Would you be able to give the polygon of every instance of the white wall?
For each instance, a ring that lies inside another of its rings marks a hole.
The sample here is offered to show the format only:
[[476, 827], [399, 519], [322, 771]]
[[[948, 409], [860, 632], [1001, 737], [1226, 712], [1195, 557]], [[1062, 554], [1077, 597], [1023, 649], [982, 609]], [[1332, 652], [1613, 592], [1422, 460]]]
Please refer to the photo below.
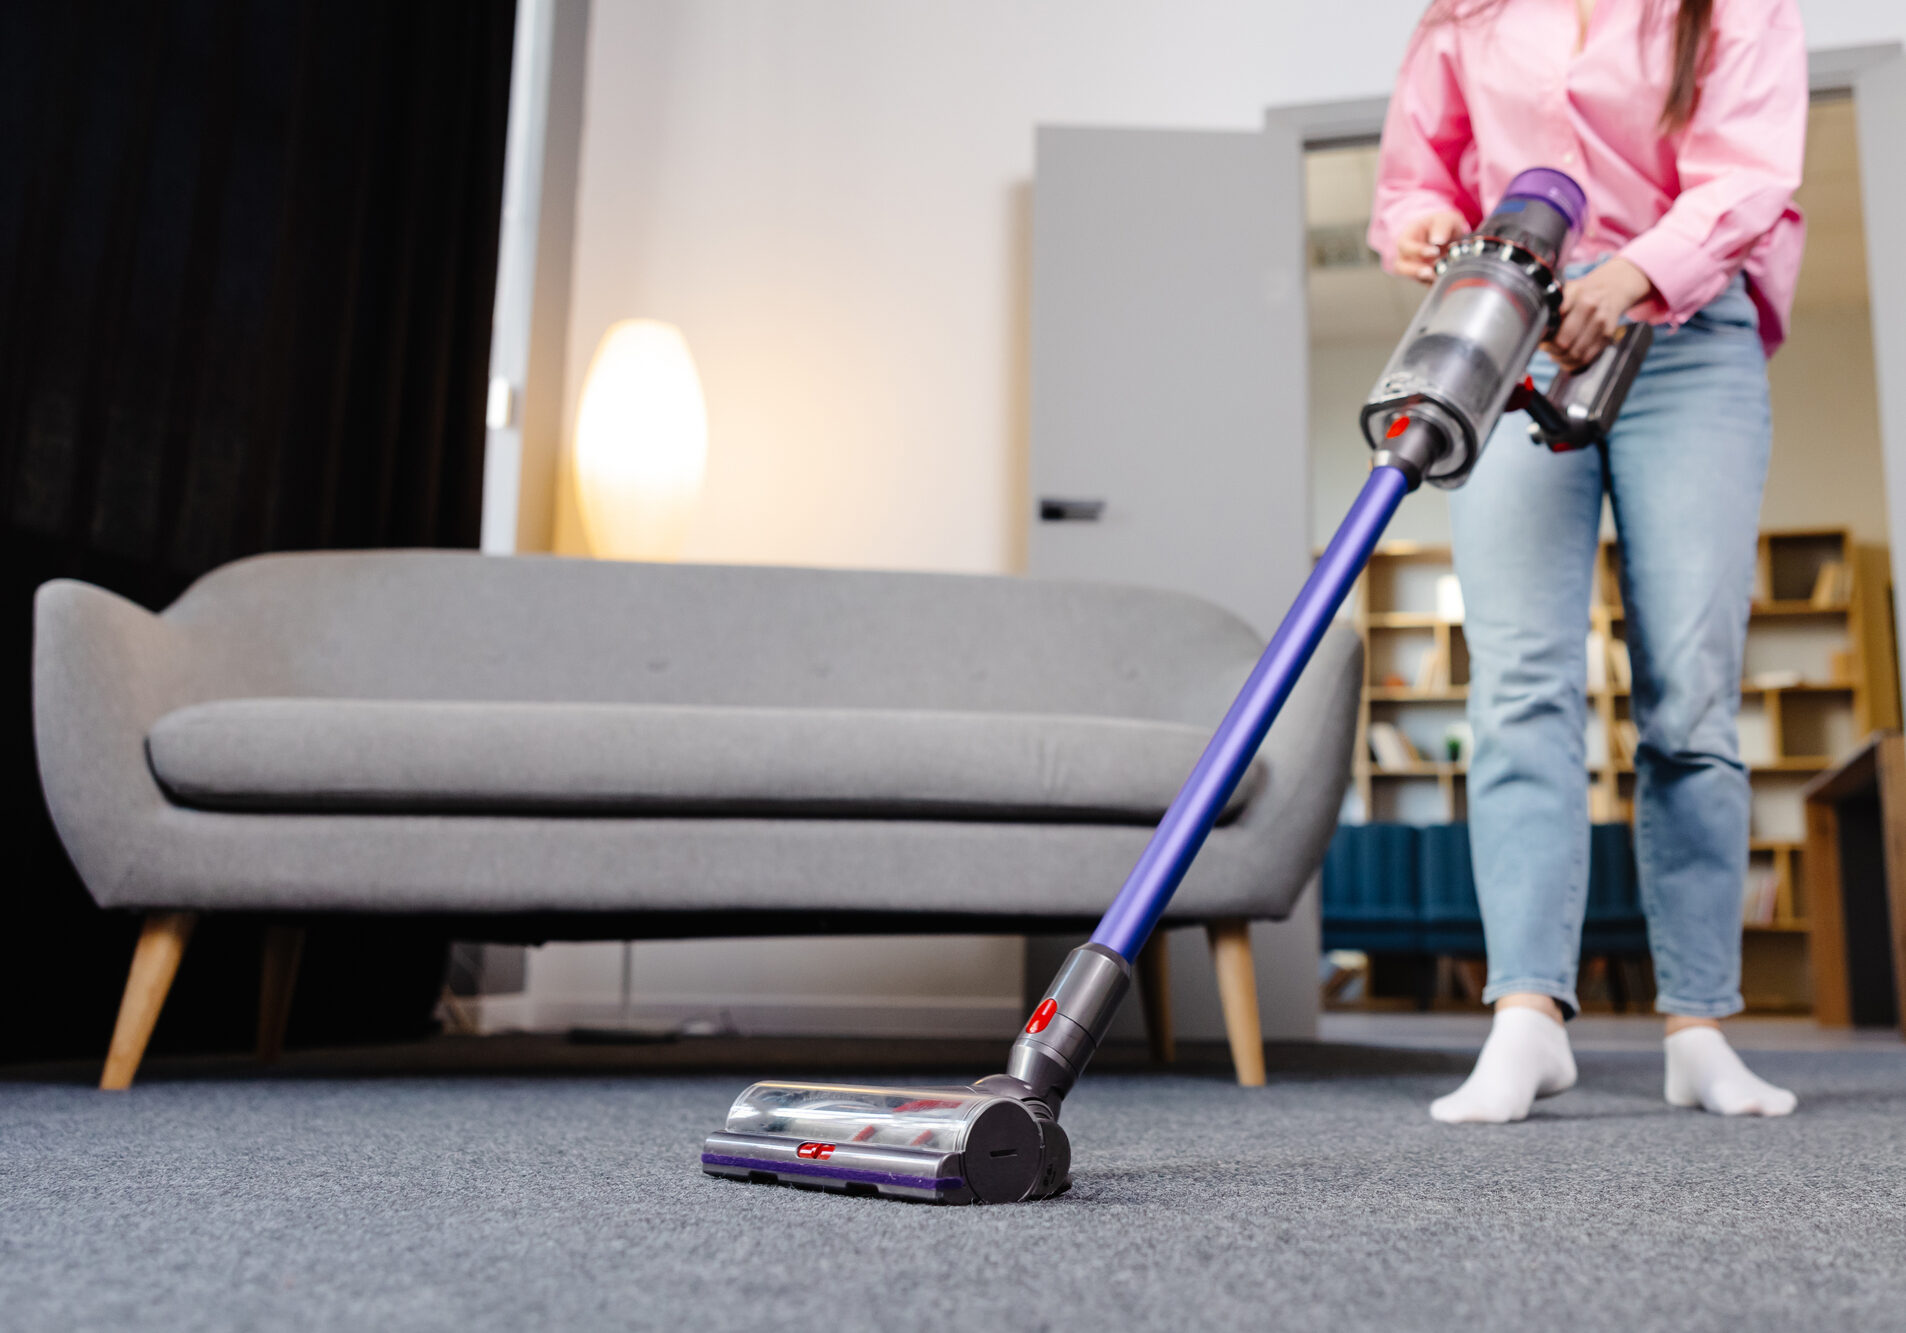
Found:
[[[1031, 175], [1032, 127], [1040, 122], [1250, 128], [1268, 106], [1385, 95], [1421, 0], [1322, 5], [1272, 0], [700, 0], [601, 0], [592, 18], [567, 374], [572, 398], [601, 331], [634, 313], [683, 325], [703, 371], [711, 414], [711, 466], [704, 511], [687, 558], [975, 570], [1012, 569], [1020, 558], [1023, 442], [1023, 225], [1013, 194]], [[1808, 0], [1801, 7], [1816, 47], [1906, 39], [1906, 6], [1894, 0]], [[574, 549], [574, 514], [563, 514], [555, 541]]]
[[1882, 544], [1888, 540], [1870, 311], [1864, 304], [1833, 309], [1804, 309], [1795, 313], [1789, 340], [1769, 365], [1775, 440], [1760, 521], [1764, 527], [1850, 526], [1858, 540]]
[[1826, 51], [1847, 47], [1874, 46], [1906, 41], [1906, 10], [1893, 0], [1799, 0], [1799, 7], [1811, 51]]
[[602, 0], [593, 16], [569, 347], [572, 394], [599, 335], [615, 319], [638, 313], [679, 322], [697, 354], [710, 404], [711, 466], [704, 511], [686, 558], [994, 571], [1016, 567], [1022, 537], [1024, 228], [1013, 199], [1031, 173], [1034, 125], [1048, 123], [1255, 128], [1269, 103], [1351, 98], [1385, 90], [1419, 0], [1368, 0], [1355, 6], [994, 0], [953, 5], [922, 0]]
[[[630, 1009], [639, 1022], [671, 1021], [708, 1031], [769, 1035], [837, 1034], [1008, 1037], [1023, 1019], [1023, 952], [989, 937], [914, 938], [864, 937], [851, 939], [651, 941], [633, 945]], [[525, 993], [484, 1002], [485, 1027], [546, 1029], [612, 1025], [621, 1018], [621, 945], [611, 944], [557, 944], [529, 950]]]
[[[685, 554], [690, 559], [987, 571], [1016, 570], [1023, 542], [1025, 233], [1020, 195], [1030, 175], [1035, 124], [1082, 123], [1164, 127], [1256, 127], [1267, 106], [1383, 96], [1422, 0], [1369, 0], [1337, 5], [1246, 0], [596, 0], [591, 23], [568, 345], [570, 410], [591, 350], [610, 322], [632, 315], [667, 319], [682, 325], [700, 365], [710, 408], [710, 469], [703, 511]], [[1906, 38], [1906, 7], [1893, 0], [1804, 0], [1816, 45], [1853, 45]], [[566, 486], [559, 487], [555, 548], [580, 549]], [[932, 945], [898, 947], [931, 960]]]

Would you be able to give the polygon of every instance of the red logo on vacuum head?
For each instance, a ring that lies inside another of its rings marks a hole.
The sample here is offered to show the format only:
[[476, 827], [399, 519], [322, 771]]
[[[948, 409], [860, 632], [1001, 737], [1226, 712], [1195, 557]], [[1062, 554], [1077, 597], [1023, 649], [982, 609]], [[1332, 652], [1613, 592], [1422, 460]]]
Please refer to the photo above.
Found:
[[1055, 998], [1047, 997], [1037, 1008], [1024, 1029], [1027, 1034], [1035, 1034], [1043, 1031], [1056, 1013], [1057, 1005]]
[[797, 1150], [797, 1157], [810, 1160], [827, 1160], [834, 1154], [836, 1145], [829, 1143], [808, 1142], [800, 1145]]

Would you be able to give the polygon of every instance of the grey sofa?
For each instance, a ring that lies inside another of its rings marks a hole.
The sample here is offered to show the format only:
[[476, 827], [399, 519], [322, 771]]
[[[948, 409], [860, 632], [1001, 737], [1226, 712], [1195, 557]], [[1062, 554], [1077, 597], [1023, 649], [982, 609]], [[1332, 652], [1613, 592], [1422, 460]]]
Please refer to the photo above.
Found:
[[[197, 913], [227, 911], [271, 914], [260, 1046], [273, 1047], [296, 971], [297, 922], [322, 913], [435, 914], [464, 937], [502, 939], [670, 937], [865, 930], [1014, 932], [1086, 926], [1108, 903], [1262, 645], [1239, 619], [1189, 596], [1129, 588], [996, 577], [635, 564], [442, 552], [285, 554], [242, 560], [205, 576], [158, 616], [88, 584], [53, 581], [37, 594], [34, 719], [46, 801], [74, 864], [100, 905], [146, 914], [103, 1086], [128, 1085]], [[1347, 780], [1362, 652], [1354, 634], [1340, 627], [1330, 634], [1172, 907], [1167, 924], [1205, 923], [1221, 951], [1220, 986], [1235, 987], [1244, 921], [1282, 918], [1321, 860]], [[1226, 999], [1234, 1048], [1257, 1046], [1255, 1016]]]

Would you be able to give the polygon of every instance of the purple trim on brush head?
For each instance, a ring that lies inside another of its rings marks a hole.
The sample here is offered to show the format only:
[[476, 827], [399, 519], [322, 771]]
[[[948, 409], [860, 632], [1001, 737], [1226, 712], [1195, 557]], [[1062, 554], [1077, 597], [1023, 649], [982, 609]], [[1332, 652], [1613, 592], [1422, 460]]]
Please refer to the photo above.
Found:
[[1573, 178], [1560, 170], [1544, 167], [1525, 169], [1513, 177], [1502, 198], [1534, 198], [1554, 206], [1568, 219], [1572, 231], [1580, 232], [1586, 222], [1587, 202], [1585, 191]]
[[767, 1172], [777, 1175], [801, 1175], [902, 1188], [948, 1190], [965, 1184], [961, 1176], [933, 1177], [915, 1176], [859, 1169], [744, 1157], [703, 1152], [701, 1160], [704, 1166], [723, 1166]]

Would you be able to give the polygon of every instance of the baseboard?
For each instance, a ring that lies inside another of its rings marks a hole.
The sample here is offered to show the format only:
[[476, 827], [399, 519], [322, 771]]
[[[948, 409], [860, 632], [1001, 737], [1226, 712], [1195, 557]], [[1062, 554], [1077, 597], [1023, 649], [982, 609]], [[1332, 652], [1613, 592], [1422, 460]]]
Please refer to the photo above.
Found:
[[710, 1034], [757, 1036], [837, 1036], [1011, 1039], [1023, 1017], [1019, 1002], [1009, 997], [754, 996], [731, 1000], [703, 997], [646, 997], [626, 1015], [617, 1003], [580, 1000], [533, 1000], [526, 994], [475, 996], [462, 1001], [479, 1033], [558, 1032], [580, 1027], [607, 1027], [628, 1019], [640, 1024], [671, 1024]]

